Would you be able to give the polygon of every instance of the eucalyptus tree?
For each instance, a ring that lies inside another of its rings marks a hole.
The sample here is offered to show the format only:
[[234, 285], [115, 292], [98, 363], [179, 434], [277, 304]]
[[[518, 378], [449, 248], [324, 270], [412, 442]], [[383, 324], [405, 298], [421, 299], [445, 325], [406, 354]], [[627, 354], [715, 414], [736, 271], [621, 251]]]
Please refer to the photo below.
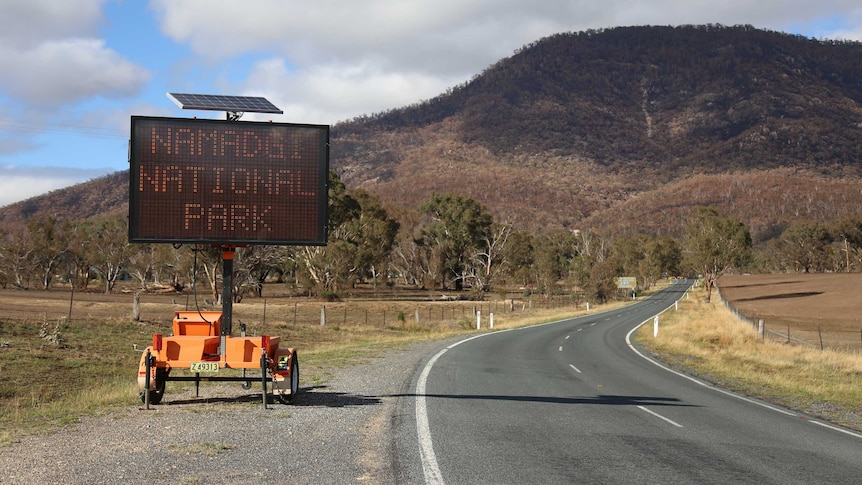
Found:
[[436, 272], [443, 290], [448, 287], [447, 281], [454, 281], [455, 289], [460, 290], [469, 274], [470, 257], [491, 235], [493, 219], [489, 212], [474, 199], [451, 193], [434, 194], [425, 202], [421, 204], [420, 209], [429, 219], [422, 229], [419, 244], [430, 248], [434, 251], [437, 265]]
[[843, 218], [834, 223], [834, 226], [831, 231], [837, 241], [840, 245], [840, 250], [844, 255], [844, 265], [847, 272], [851, 271], [854, 265], [858, 265], [862, 264], [862, 213], [857, 213]]
[[472, 286], [484, 292], [490, 290], [498, 274], [504, 271], [507, 262], [506, 258], [507, 254], [505, 250], [513, 230], [513, 225], [509, 223], [494, 223], [490, 229], [481, 240], [480, 244], [474, 251], [471, 257], [467, 272], [468, 277], [472, 282]]
[[365, 277], [377, 277], [382, 273], [384, 263], [391, 250], [398, 231], [398, 223], [390, 218], [378, 199], [360, 190], [348, 190], [335, 173], [331, 171], [329, 175], [329, 231], [327, 246], [304, 246], [294, 253], [297, 262], [306, 280], [318, 291], [337, 291]]
[[547, 231], [535, 236], [532, 246], [533, 252], [532, 260], [534, 277], [539, 291], [546, 296], [552, 296], [557, 283], [570, 275], [571, 265], [576, 255], [575, 251], [576, 245], [573, 244], [573, 235], [568, 231], [561, 228]]
[[8, 232], [0, 233], [1, 238], [0, 243], [0, 282], [4, 287], [9, 284], [22, 289], [29, 289], [31, 280], [35, 270], [32, 246], [29, 243], [27, 236], [22, 229]]
[[717, 279], [729, 269], [742, 267], [749, 261], [751, 254], [752, 242], [749, 230], [744, 224], [735, 218], [724, 216], [715, 207], [695, 207], [686, 226], [683, 250], [684, 265], [703, 277], [706, 287], [706, 300], [710, 301], [711, 293]]
[[48, 215], [31, 219], [27, 223], [27, 227], [29, 243], [32, 249], [33, 269], [39, 272], [41, 286], [45, 289], [49, 289], [57, 272], [62, 266], [63, 260], [69, 255], [69, 223], [59, 221], [52, 216]]
[[105, 293], [111, 293], [120, 274], [127, 268], [133, 249], [128, 240], [128, 227], [125, 218], [117, 217], [111, 217], [96, 222], [91, 226], [92, 232], [92, 244], [91, 249], [96, 255], [93, 260], [92, 269], [101, 276], [105, 283]]
[[505, 277], [518, 283], [519, 286], [528, 287], [532, 285], [535, 281], [532, 270], [534, 262], [534, 250], [533, 245], [534, 239], [534, 235], [530, 232], [522, 230], [513, 230], [507, 240], [503, 253], [503, 258], [502, 271]]
[[781, 248], [781, 253], [784, 259], [793, 266], [795, 270], [807, 273], [818, 270], [825, 266], [828, 260], [827, 249], [831, 242], [831, 237], [826, 227], [814, 221], [805, 219], [793, 220], [780, 236]]

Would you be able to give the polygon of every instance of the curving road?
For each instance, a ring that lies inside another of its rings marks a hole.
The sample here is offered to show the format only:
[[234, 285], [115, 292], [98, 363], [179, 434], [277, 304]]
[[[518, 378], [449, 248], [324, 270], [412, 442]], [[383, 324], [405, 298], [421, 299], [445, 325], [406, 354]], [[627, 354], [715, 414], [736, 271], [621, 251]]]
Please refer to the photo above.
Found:
[[681, 282], [644, 301], [619, 310], [523, 329], [491, 333], [451, 343], [421, 365], [413, 381], [414, 399], [402, 399], [401, 432], [396, 440], [398, 476], [412, 483], [644, 483], [669, 484], [716, 483], [799, 484], [824, 483], [859, 483], [862, 478], [862, 435], [787, 410], [723, 391], [657, 365], [626, 343], [631, 330], [682, 297], [689, 284]]

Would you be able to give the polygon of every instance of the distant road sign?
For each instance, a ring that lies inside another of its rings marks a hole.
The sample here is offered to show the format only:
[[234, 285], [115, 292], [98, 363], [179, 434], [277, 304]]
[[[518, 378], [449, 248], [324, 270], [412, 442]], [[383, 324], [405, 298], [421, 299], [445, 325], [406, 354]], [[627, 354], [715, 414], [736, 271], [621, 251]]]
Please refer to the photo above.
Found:
[[327, 224], [329, 145], [329, 126], [274, 123], [231, 122], [222, 120], [143, 117], [132, 116], [131, 120], [129, 241], [142, 243], [155, 242], [230, 244], [326, 245]]
[[637, 285], [636, 277], [620, 277], [616, 279], [617, 287], [623, 289], [635, 289]]

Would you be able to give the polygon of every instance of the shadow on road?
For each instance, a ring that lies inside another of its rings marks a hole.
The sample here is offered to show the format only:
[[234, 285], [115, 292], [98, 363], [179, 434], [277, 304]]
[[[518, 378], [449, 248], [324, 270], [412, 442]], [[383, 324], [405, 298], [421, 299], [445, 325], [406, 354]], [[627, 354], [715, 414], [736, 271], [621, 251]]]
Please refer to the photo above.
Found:
[[381, 398], [376, 396], [367, 396], [341, 392], [325, 391], [314, 390], [314, 392], [305, 392], [314, 389], [325, 388], [325, 386], [319, 386], [316, 388], [304, 388], [291, 405], [296, 406], [343, 407], [373, 405], [382, 403]]
[[[319, 391], [327, 386], [315, 386], [310, 387], [300, 388], [300, 392], [290, 406], [298, 406], [305, 407], [309, 406], [330, 407], [338, 408], [343, 407], [371, 405], [381, 404], [381, 397], [359, 395], [341, 392]], [[232, 396], [202, 397], [187, 399], [166, 400], [162, 405], [177, 405], [223, 403], [246, 403], [255, 402], [260, 403], [261, 392]], [[277, 404], [278, 402], [273, 395], [268, 393], [267, 402], [271, 404]]]

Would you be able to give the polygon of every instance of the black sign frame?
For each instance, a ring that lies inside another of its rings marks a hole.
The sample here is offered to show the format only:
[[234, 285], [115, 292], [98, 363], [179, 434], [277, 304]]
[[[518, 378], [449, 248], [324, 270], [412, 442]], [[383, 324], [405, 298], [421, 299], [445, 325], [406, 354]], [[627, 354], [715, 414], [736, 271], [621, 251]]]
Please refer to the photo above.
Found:
[[329, 125], [324, 125], [131, 116], [129, 208], [129, 241], [133, 243], [176, 243], [230, 245], [326, 245], [328, 226]]

